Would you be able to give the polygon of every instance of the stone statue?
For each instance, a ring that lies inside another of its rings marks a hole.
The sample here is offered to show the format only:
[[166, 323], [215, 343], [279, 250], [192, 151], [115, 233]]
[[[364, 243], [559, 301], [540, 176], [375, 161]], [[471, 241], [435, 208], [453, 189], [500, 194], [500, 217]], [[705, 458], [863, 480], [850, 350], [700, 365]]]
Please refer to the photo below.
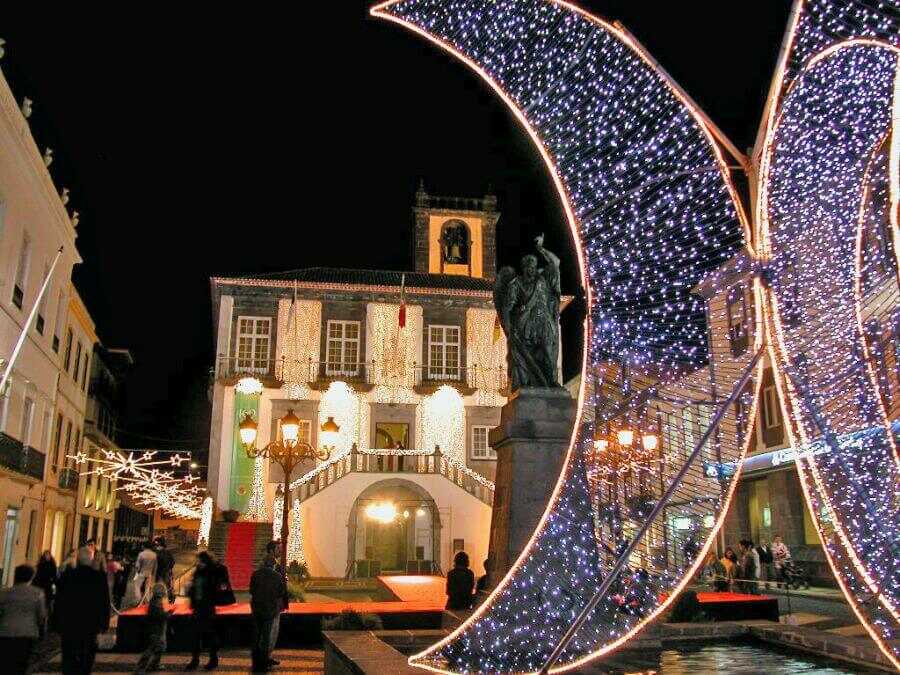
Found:
[[543, 247], [544, 234], [535, 237], [537, 251], [547, 264], [544, 268], [538, 268], [538, 258], [534, 255], [526, 255], [522, 258], [520, 275], [511, 267], [505, 267], [498, 271], [494, 289], [494, 299], [501, 325], [507, 338], [507, 362], [512, 391], [524, 387], [559, 388], [558, 375], [560, 291], [559, 258]]

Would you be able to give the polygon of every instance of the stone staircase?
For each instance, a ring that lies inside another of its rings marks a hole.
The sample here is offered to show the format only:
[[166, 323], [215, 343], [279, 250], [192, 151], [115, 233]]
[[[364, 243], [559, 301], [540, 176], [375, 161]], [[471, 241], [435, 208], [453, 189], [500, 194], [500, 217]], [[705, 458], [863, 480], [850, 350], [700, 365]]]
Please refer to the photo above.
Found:
[[242, 522], [231, 523], [219, 521], [213, 523], [210, 528], [209, 549], [217, 559], [228, 567], [232, 588], [236, 591], [249, 589], [250, 577], [253, 572], [261, 563], [265, 555], [266, 546], [272, 539], [272, 523]]

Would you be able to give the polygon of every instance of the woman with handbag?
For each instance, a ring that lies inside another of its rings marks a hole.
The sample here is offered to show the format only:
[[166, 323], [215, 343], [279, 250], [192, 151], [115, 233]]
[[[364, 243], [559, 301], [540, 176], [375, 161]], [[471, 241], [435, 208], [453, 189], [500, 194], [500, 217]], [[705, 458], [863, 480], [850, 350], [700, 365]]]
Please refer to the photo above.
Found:
[[234, 604], [235, 598], [231, 586], [227, 568], [216, 561], [209, 552], [204, 551], [197, 554], [197, 563], [190, 589], [188, 593], [192, 610], [195, 634], [192, 660], [186, 665], [186, 670], [197, 670], [204, 640], [209, 650], [209, 661], [204, 668], [209, 671], [218, 667], [218, 639], [215, 623], [215, 607], [219, 605]]

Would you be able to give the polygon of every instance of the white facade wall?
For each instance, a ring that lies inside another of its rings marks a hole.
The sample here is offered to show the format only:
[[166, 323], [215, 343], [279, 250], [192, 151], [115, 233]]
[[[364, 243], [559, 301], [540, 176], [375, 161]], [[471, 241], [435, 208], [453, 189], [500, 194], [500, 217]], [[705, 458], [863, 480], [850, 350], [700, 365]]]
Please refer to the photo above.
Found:
[[[9, 386], [1, 405], [0, 431], [47, 455], [43, 480], [0, 466], [0, 565], [3, 569], [3, 581], [9, 583], [11, 568], [26, 561], [34, 562], [42, 548], [53, 542], [59, 551], [70, 544], [74, 510], [74, 492], [63, 493], [52, 487], [57, 479], [50, 468], [56, 410], [61, 406], [58, 384], [63, 343], [71, 293], [70, 279], [73, 266], [81, 261], [75, 246], [76, 233], [12, 93], [0, 72], [0, 355], [4, 368], [37, 297], [44, 276], [60, 246], [64, 249], [40, 309], [41, 320], [32, 325], [13, 371]], [[31, 424], [23, 424], [23, 415], [29, 407], [31, 411]], [[69, 413], [79, 414], [77, 395]], [[83, 423], [84, 404], [81, 400], [79, 425]], [[27, 240], [27, 255], [21, 254]], [[60, 339], [54, 350], [54, 336]], [[93, 345], [85, 340], [86, 350]]]

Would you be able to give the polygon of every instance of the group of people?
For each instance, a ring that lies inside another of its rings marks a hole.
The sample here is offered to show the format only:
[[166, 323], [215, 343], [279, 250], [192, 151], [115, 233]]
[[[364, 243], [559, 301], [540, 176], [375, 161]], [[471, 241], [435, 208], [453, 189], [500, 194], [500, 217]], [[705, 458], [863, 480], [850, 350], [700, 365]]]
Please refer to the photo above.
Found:
[[[279, 663], [271, 655], [278, 638], [281, 613], [288, 608], [288, 596], [286, 571], [277, 563], [278, 543], [269, 542], [263, 562], [250, 578], [251, 613], [254, 627], [251, 651], [253, 672], [266, 672]], [[209, 659], [203, 669], [212, 670], [218, 667], [218, 649], [219, 643], [215, 620], [217, 606], [233, 604], [235, 600], [226, 566], [215, 560], [211, 553], [205, 551], [197, 554], [197, 563], [188, 592], [194, 631], [192, 657], [185, 670], [199, 669], [201, 653], [205, 645], [209, 653]], [[156, 631], [149, 644], [148, 650], [155, 645], [165, 651], [165, 618], [159, 612], [160, 621], [156, 624], [151, 624], [150, 629]], [[150, 665], [159, 664], [154, 652], [148, 660]]]
[[757, 547], [750, 539], [743, 539], [739, 541], [737, 553], [732, 546], [726, 548], [722, 557], [716, 561], [715, 554], [711, 554], [711, 558], [709, 566], [712, 574], [714, 586], [717, 591], [742, 592], [755, 595], [759, 593], [759, 580], [776, 582], [779, 586], [785, 582], [785, 569], [791, 558], [790, 551], [780, 535], [775, 535], [771, 544], [763, 542]]
[[147, 604], [151, 599], [156, 583], [162, 583], [166, 590], [166, 596], [171, 604], [175, 598], [173, 577], [175, 564], [174, 557], [168, 549], [165, 538], [159, 537], [154, 540], [145, 542], [133, 563], [132, 569], [125, 573], [126, 587], [119, 606], [123, 609], [135, 607], [141, 604]]
[[17, 566], [13, 573], [13, 586], [0, 591], [0, 646], [3, 650], [5, 667], [3, 672], [25, 673], [35, 645], [52, 626], [59, 634], [61, 639], [63, 673], [86, 674], [92, 671], [97, 642], [97, 635], [108, 630], [111, 610], [109, 584], [103, 554], [97, 550], [96, 543], [92, 540], [72, 553], [59, 568], [49, 550], [43, 553], [35, 567], [25, 564]]

